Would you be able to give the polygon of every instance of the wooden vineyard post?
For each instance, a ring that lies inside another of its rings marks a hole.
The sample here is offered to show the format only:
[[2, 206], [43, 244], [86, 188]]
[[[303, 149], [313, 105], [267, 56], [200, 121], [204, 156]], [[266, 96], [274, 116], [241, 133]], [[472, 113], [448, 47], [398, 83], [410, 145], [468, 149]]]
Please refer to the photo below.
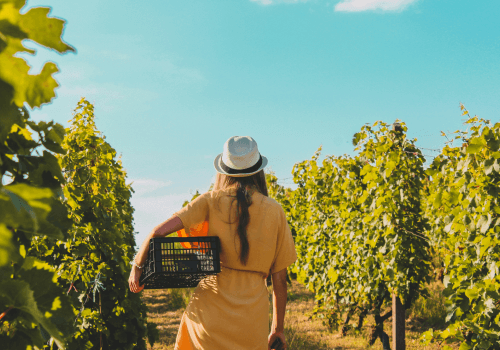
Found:
[[393, 346], [393, 350], [405, 350], [405, 308], [402, 304], [400, 298], [393, 294], [392, 299], [392, 328]]
[[[98, 291], [99, 295], [99, 312], [101, 318], [102, 316], [102, 312], [101, 299], [101, 295], [102, 291]], [[104, 349], [103, 348], [102, 331], [100, 331], [100, 350]], [[102, 252], [100, 255], [100, 259], [102, 262]], [[97, 279], [97, 276], [96, 277]]]
[[[392, 299], [392, 328], [393, 346], [393, 350], [405, 350], [405, 308], [402, 304], [400, 299], [397, 295], [393, 294]], [[397, 132], [402, 132], [403, 130], [399, 123], [394, 123], [392, 129]]]
[[[101, 292], [99, 292], [99, 312], [102, 318], [102, 314], [101, 299]], [[100, 331], [100, 350], [102, 350], [103, 346], [102, 333], [102, 331]]]

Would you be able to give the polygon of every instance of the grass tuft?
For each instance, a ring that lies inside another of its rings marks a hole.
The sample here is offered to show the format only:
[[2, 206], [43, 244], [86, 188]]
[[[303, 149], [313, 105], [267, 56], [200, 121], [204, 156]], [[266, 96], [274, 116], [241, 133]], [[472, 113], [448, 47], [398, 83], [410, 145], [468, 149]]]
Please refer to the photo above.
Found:
[[185, 309], [189, 303], [192, 294], [195, 288], [173, 288], [175, 289], [171, 289], [170, 296], [171, 294], [171, 299], [170, 304], [172, 308], [173, 309], [177, 310], [178, 309]]
[[439, 281], [435, 281], [428, 285], [429, 293], [429, 297], [421, 297], [416, 300], [407, 312], [407, 322], [409, 322], [413, 328], [418, 329], [430, 329], [428, 328], [440, 329], [445, 327], [445, 321], [447, 313], [445, 305], [446, 298], [443, 294], [444, 287], [443, 283]]

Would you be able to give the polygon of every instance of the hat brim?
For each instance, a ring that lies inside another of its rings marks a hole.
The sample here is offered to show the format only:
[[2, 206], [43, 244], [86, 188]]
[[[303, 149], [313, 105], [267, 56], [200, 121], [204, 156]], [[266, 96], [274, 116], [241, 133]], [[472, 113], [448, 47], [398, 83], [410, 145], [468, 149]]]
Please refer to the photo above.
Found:
[[226, 172], [221, 168], [220, 164], [222, 156], [222, 152], [221, 154], [217, 155], [214, 161], [214, 165], [215, 169], [217, 172], [228, 176], [237, 177], [245, 177], [253, 175], [257, 173], [266, 167], [268, 163], [268, 159], [265, 156], [261, 155], [262, 159], [262, 164], [259, 169], [250, 173], [246, 173], [230, 174]]

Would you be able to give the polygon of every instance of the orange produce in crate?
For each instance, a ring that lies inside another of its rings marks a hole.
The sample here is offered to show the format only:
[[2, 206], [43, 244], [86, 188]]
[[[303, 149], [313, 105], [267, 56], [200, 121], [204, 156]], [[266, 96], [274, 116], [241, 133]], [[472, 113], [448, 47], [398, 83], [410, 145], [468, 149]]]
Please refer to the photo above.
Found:
[[[197, 225], [192, 226], [189, 230], [188, 234], [185, 229], [180, 229], [182, 230], [177, 231], [178, 237], [199, 237], [208, 235], [208, 221], [205, 221]], [[196, 249], [202, 253], [204, 253], [201, 248], [209, 248], [198, 242], [181, 242], [181, 244], [184, 248], [189, 249], [193, 248]]]

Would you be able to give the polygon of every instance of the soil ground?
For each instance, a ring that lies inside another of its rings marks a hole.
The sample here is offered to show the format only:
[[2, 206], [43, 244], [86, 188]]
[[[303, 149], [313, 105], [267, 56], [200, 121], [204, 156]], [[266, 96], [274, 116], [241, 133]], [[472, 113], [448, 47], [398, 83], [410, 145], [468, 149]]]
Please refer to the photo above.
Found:
[[[340, 337], [339, 331], [329, 331], [328, 327], [324, 325], [322, 319], [312, 319], [308, 316], [314, 307], [314, 294], [297, 281], [292, 280], [292, 285], [288, 287], [288, 299], [285, 320], [285, 334], [288, 344], [288, 350], [360, 350], [364, 349], [377, 350], [384, 350], [379, 339], [370, 347], [367, 340], [369, 330], [374, 321], [372, 316], [368, 316], [360, 334], [355, 334], [354, 330], [349, 331], [345, 337]], [[160, 339], [151, 349], [148, 344], [148, 349], [159, 350], [173, 350], [181, 318], [191, 294], [194, 288], [174, 290], [170, 289], [158, 290], [146, 290], [142, 291], [142, 297], [149, 308], [148, 318], [150, 322], [156, 323], [160, 332]], [[421, 319], [409, 317], [406, 322], [406, 350], [437, 350], [442, 348], [437, 344], [423, 345], [419, 340], [420, 335], [431, 327]], [[391, 318], [384, 325], [385, 332], [389, 335], [392, 348]], [[271, 296], [272, 286], [268, 287]], [[453, 349], [458, 349], [458, 345], [452, 346]], [[270, 309], [270, 317], [272, 314], [272, 309]]]

